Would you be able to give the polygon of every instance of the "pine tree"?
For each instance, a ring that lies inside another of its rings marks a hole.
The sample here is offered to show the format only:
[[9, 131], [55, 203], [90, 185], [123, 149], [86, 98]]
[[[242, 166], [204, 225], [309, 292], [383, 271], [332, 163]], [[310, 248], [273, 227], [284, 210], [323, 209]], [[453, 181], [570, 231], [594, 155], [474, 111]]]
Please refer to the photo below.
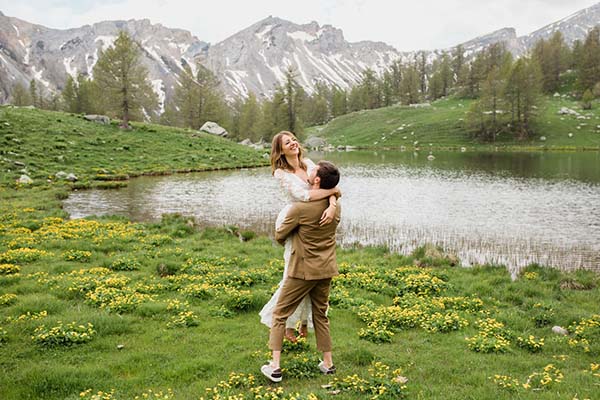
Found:
[[407, 105], [419, 103], [420, 99], [420, 74], [415, 65], [409, 65], [404, 69], [403, 78], [401, 82], [401, 94], [400, 94], [402, 103]]
[[18, 82], [13, 86], [11, 96], [11, 103], [16, 106], [27, 106], [32, 104], [30, 93], [28, 91], [22, 83]]
[[333, 117], [337, 117], [346, 114], [348, 111], [348, 107], [347, 94], [345, 90], [341, 90], [336, 87], [333, 89], [331, 111]]
[[296, 74], [292, 67], [289, 67], [285, 73], [284, 96], [284, 100], [286, 105], [287, 117], [287, 125], [286, 129], [293, 133], [298, 134], [297, 129], [297, 119], [296, 94], [299, 87], [295, 80]]
[[579, 89], [583, 92], [588, 89], [592, 90], [596, 83], [600, 82], [600, 27], [597, 27], [589, 31], [582, 48], [581, 59], [578, 66], [578, 83]]
[[38, 93], [37, 86], [35, 79], [31, 79], [29, 86], [29, 91], [30, 95], [31, 103], [34, 107], [39, 107], [39, 97]]
[[455, 47], [452, 53], [452, 59], [451, 63], [453, 76], [455, 85], [460, 87], [464, 85], [466, 80], [467, 65], [466, 64], [464, 54], [464, 49], [462, 45], [457, 45], [459, 46]]
[[122, 119], [122, 128], [129, 128], [129, 120], [134, 119], [141, 119], [144, 112], [147, 117], [150, 113], [154, 113], [158, 106], [158, 101], [157, 97], [148, 81], [148, 71], [140, 64], [140, 47], [126, 32], [121, 31], [113, 45], [100, 54], [93, 71], [94, 80], [107, 102], [108, 111], [112, 112], [118, 117]]
[[566, 70], [567, 66], [568, 49], [561, 34], [558, 30], [548, 41], [542, 39], [537, 42], [533, 51], [533, 57], [540, 66], [542, 74], [542, 86], [545, 93], [554, 93], [560, 86], [560, 74]]
[[426, 55], [424, 51], [420, 51], [418, 55], [417, 67], [418, 71], [419, 81], [419, 88], [421, 95], [425, 95], [427, 88], [427, 64]]
[[177, 125], [194, 129], [200, 129], [199, 120], [198, 107], [196, 106], [199, 101], [198, 87], [191, 69], [189, 65], [185, 65], [183, 73], [179, 75], [179, 81], [180, 85], [176, 87], [174, 95], [174, 106], [176, 110], [177, 118], [176, 117]]
[[524, 58], [520, 58], [513, 66], [509, 74], [505, 90], [505, 99], [511, 110], [511, 121], [510, 128], [520, 141], [532, 135], [533, 131], [532, 124], [535, 110], [539, 101], [539, 97], [541, 90], [541, 73], [539, 65], [530, 59]]
[[581, 100], [582, 107], [584, 110], [588, 110], [592, 109], [592, 102], [594, 98], [594, 97], [591, 90], [587, 89], [584, 93]]
[[260, 106], [254, 94], [250, 93], [248, 97], [241, 107], [239, 121], [239, 136], [245, 138], [250, 138], [253, 142], [257, 142], [262, 138], [262, 134], [260, 130], [261, 124], [261, 117]]
[[65, 111], [73, 113], [78, 113], [77, 90], [78, 90], [75, 83], [75, 80], [69, 75], [66, 81], [65, 86], [61, 94], [63, 101]]

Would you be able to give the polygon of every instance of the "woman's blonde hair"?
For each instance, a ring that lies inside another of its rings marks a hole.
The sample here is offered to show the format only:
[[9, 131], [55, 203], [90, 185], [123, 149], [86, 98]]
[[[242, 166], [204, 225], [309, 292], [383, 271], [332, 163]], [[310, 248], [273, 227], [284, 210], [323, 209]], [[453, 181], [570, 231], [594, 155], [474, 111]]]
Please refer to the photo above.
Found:
[[[283, 152], [283, 147], [282, 142], [284, 137], [287, 136], [294, 138], [297, 142], [296, 136], [292, 132], [286, 131], [281, 131], [274, 136], [272, 140], [271, 154], [270, 158], [272, 170], [272, 173], [274, 173], [276, 169], [280, 169], [289, 171], [294, 172], [294, 168], [288, 163], [286, 158]], [[307, 169], [306, 165], [303, 159], [303, 155], [304, 151], [299, 142], [298, 145], [299, 151], [298, 155], [299, 165], [303, 170]]]

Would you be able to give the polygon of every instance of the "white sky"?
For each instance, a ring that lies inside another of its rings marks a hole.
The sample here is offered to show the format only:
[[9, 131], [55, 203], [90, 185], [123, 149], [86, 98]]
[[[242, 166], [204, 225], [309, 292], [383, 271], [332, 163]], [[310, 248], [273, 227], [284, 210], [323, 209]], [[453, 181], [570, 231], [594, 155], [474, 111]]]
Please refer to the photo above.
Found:
[[160, 23], [168, 27], [189, 30], [201, 40], [214, 44], [270, 15], [279, 17], [300, 24], [316, 21], [321, 25], [328, 24], [343, 30], [346, 40], [353, 42], [364, 40], [382, 41], [402, 51], [443, 48], [449, 47], [504, 27], [515, 27], [518, 35], [524, 35], [598, 2], [598, 0], [416, 0], [297, 0], [293, 1], [281, 0], [198, 0], [194, 1], [174, 0], [0, 0], [0, 9], [4, 14], [53, 28], [72, 28], [105, 20], [149, 19], [154, 23]]

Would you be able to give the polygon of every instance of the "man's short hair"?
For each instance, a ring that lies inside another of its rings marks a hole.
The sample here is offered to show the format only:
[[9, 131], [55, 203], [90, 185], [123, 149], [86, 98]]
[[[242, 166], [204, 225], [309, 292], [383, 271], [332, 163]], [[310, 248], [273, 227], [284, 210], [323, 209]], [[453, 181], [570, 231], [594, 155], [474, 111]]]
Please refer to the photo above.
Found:
[[340, 173], [337, 167], [333, 164], [327, 161], [321, 161], [317, 163], [319, 167], [316, 174], [320, 179], [320, 188], [325, 189], [331, 189], [337, 186], [339, 182], [340, 178]]

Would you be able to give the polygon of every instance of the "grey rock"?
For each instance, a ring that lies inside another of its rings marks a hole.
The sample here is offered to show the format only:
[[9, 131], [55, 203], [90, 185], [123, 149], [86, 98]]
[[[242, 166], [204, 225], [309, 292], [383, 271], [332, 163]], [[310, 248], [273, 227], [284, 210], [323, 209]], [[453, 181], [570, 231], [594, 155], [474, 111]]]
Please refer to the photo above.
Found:
[[56, 179], [66, 179], [68, 175], [67, 174], [67, 173], [63, 171], [60, 171], [55, 174]]
[[306, 147], [311, 148], [320, 148], [326, 146], [327, 144], [326, 140], [320, 137], [315, 136], [311, 136], [304, 143]]
[[66, 177], [65, 179], [69, 181], [74, 182], [78, 180], [77, 176], [75, 174], [71, 173], [69, 173]]
[[553, 326], [552, 328], [552, 332], [556, 334], [566, 336], [569, 334], [568, 330], [560, 326]]
[[225, 129], [216, 123], [211, 121], [208, 121], [204, 123], [200, 129], [200, 131], [208, 133], [214, 135], [222, 137], [227, 137], [228, 133]]
[[570, 109], [567, 107], [561, 107], [561, 108], [558, 112], [559, 115], [569, 115], [580, 116], [580, 115], [577, 111]]
[[109, 125], [110, 123], [110, 118], [107, 116], [103, 115], [89, 114], [91, 115], [85, 115], [83, 119], [105, 125]]
[[33, 180], [28, 176], [24, 174], [20, 176], [20, 177], [17, 181], [17, 183], [25, 185], [28, 185], [33, 183]]
[[245, 139], [238, 143], [246, 146], [248, 146], [253, 145], [252, 141], [248, 138]]
[[25, 163], [19, 161], [15, 161], [13, 162], [15, 166], [20, 167], [24, 167], [25, 165]]
[[[272, 96], [276, 86], [283, 82], [286, 64], [293, 63], [301, 73], [297, 81], [311, 95], [317, 83], [324, 83], [348, 89], [360, 82], [364, 69], [369, 68], [381, 75], [397, 60], [412, 62], [419, 53], [400, 51], [382, 42], [362, 41], [353, 43], [346, 41], [341, 30], [329, 25], [320, 25], [316, 22], [298, 24], [275, 17], [266, 18], [214, 45], [202, 41], [185, 30], [164, 27], [160, 24], [152, 24], [149, 20], [105, 21], [61, 31], [0, 14], [0, 31], [2, 35], [2, 48], [5, 55], [0, 76], [0, 103], [6, 102], [12, 87], [17, 81], [26, 84], [33, 78], [48, 92], [57, 92], [64, 87], [68, 75], [75, 77], [81, 73], [91, 76], [100, 50], [108, 48], [121, 30], [127, 31], [142, 48], [141, 62], [147, 69], [162, 110], [166, 99], [171, 97], [185, 67], [189, 66], [195, 75], [199, 63], [215, 73], [227, 98], [231, 100], [237, 96], [247, 97], [250, 91], [263, 98]], [[539, 39], [547, 39], [557, 31], [561, 31], [567, 44], [571, 45], [576, 39], [584, 39], [588, 31], [600, 22], [600, 2], [525, 36], [518, 37], [514, 28], [505, 28], [473, 39], [461, 44], [467, 59], [472, 58], [475, 53], [494, 43], [503, 43], [516, 56], [528, 53]], [[442, 56], [443, 50], [423, 51], [424, 58], [431, 64]], [[449, 54], [456, 48], [447, 48]]]

